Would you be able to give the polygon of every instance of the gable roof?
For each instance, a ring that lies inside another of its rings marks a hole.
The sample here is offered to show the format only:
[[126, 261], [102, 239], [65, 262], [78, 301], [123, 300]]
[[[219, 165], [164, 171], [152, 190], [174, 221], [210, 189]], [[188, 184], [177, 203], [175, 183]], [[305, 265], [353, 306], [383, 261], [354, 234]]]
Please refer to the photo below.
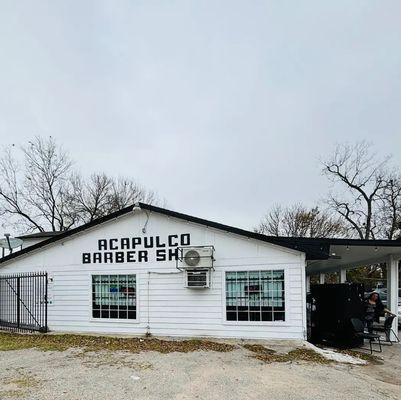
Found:
[[139, 206], [141, 209], [194, 223], [257, 240], [304, 252], [307, 260], [324, 260], [330, 258], [330, 245], [335, 244], [352, 245], [393, 246], [397, 245], [401, 246], [401, 240], [396, 241], [392, 240], [369, 240], [347, 239], [314, 238], [292, 237], [283, 237], [269, 236], [254, 232], [226, 225], [196, 217], [140, 202], [105, 216], [101, 217], [90, 222], [70, 230], [58, 233], [45, 240], [16, 252], [8, 255], [0, 259], [1, 264], [49, 245], [58, 242], [96, 226], [113, 220], [114, 219], [132, 212], [135, 206]]

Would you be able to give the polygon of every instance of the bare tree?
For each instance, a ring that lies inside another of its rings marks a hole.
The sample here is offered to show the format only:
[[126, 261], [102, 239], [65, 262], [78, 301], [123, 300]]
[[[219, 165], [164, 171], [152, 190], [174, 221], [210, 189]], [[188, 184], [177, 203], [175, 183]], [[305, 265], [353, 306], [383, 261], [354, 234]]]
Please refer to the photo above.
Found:
[[[323, 162], [324, 166], [323, 171], [340, 191], [335, 194], [329, 194], [328, 203], [332, 209], [340, 215], [348, 225], [349, 233], [361, 239], [387, 238], [393, 239], [400, 235], [401, 209], [401, 188], [400, 173], [389, 173], [389, 157], [379, 158], [372, 150], [371, 146], [365, 142], [361, 142], [352, 146], [348, 145], [337, 146], [336, 150], [331, 158]], [[383, 275], [383, 265], [377, 264], [355, 269], [349, 272], [349, 278], [354, 281], [368, 283], [375, 279]]]
[[376, 155], [371, 149], [371, 145], [365, 142], [361, 142], [352, 146], [348, 145], [338, 145], [333, 155], [327, 161], [323, 161], [324, 166], [323, 171], [333, 183], [336, 186], [341, 188], [340, 194], [330, 194], [327, 204], [347, 222], [351, 234], [355, 234], [362, 239], [367, 239], [374, 238], [379, 230], [376, 217], [375, 209], [387, 184], [386, 175], [386, 169], [389, 157], [379, 160]]
[[19, 163], [13, 158], [10, 147], [4, 151], [3, 157], [0, 160], [0, 174], [1, 178], [0, 185], [0, 215], [5, 218], [11, 220], [11, 223], [18, 223], [23, 224], [26, 229], [35, 229], [40, 231], [44, 231], [41, 221], [38, 221], [38, 213], [33, 211], [25, 197], [25, 192], [21, 189], [23, 189], [20, 176], [21, 169]]
[[99, 217], [106, 215], [109, 209], [109, 201], [111, 190], [113, 184], [112, 179], [104, 174], [92, 174], [86, 182], [79, 174], [74, 174], [71, 179], [73, 191], [69, 200], [69, 203], [74, 205], [77, 214], [82, 223], [90, 222]]
[[57, 145], [53, 138], [44, 139], [37, 137], [28, 145], [21, 148], [24, 158], [24, 169], [12, 155], [11, 149], [6, 149], [3, 156], [0, 160], [0, 172], [1, 176], [0, 193], [0, 209], [3, 216], [7, 217], [22, 230], [28, 231], [37, 230], [41, 231], [50, 230], [55, 231], [69, 229], [75, 222], [75, 218], [65, 201], [70, 188], [69, 179], [72, 163], [67, 153]]
[[145, 188], [141, 186], [131, 179], [124, 178], [120, 178], [113, 180], [111, 189], [111, 193], [109, 199], [109, 212], [120, 209], [140, 201], [150, 204], [155, 203], [159, 201], [155, 192], [146, 190]]
[[28, 145], [20, 148], [23, 162], [18, 162], [11, 149], [19, 150], [14, 146], [5, 150], [0, 160], [0, 218], [19, 233], [35, 231], [64, 231], [80, 224], [90, 222], [99, 217], [103, 216], [139, 201], [150, 203], [160, 202], [155, 192], [147, 190], [129, 178], [113, 178], [103, 173], [92, 174], [89, 179], [85, 179], [79, 174], [73, 171], [73, 163], [68, 154], [52, 137], [45, 139], [37, 137]]
[[50, 227], [52, 231], [61, 231], [66, 230], [73, 226], [77, 220], [72, 207], [70, 207], [67, 201], [71, 189], [70, 178], [73, 163], [68, 154], [50, 136], [47, 140], [37, 137], [29, 145], [22, 148], [25, 158], [25, 169], [24, 196], [32, 209], [39, 213], [40, 217], [46, 221]]
[[287, 229], [283, 228], [283, 223], [285, 211], [280, 205], [274, 205], [270, 211], [263, 217], [259, 224], [253, 231], [260, 233], [267, 235], [276, 236], [287, 236]]
[[378, 218], [380, 230], [380, 236], [389, 239], [394, 239], [401, 238], [401, 173], [393, 172], [386, 181], [386, 185], [381, 193], [378, 212]]
[[79, 175], [73, 175], [72, 182], [73, 189], [69, 203], [74, 205], [76, 213], [79, 217], [80, 222], [85, 223], [90, 222], [97, 218], [119, 210], [140, 201], [150, 204], [156, 203], [159, 201], [155, 192], [146, 190], [131, 179], [127, 178], [119, 178], [115, 179], [106, 175], [105, 173], [96, 173], [91, 175], [89, 179], [85, 180]]
[[340, 220], [332, 217], [327, 212], [319, 210], [317, 206], [310, 209], [302, 205], [299, 204], [284, 208], [278, 205], [274, 206], [265, 216], [255, 230], [260, 233], [276, 236], [316, 237], [340, 237], [344, 235], [345, 231], [344, 227]]

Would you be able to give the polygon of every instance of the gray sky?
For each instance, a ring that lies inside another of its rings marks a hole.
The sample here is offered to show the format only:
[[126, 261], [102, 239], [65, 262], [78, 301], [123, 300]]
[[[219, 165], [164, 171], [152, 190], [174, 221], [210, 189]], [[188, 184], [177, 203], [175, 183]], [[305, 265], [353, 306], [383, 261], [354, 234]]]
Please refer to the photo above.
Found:
[[25, 1], [3, 0], [0, 4], [0, 136], [2, 143], [25, 143], [36, 134], [54, 136], [68, 149], [83, 173], [102, 171], [110, 174], [131, 176], [166, 199], [169, 208], [251, 229], [272, 204], [302, 202], [310, 205], [322, 198], [328, 189], [328, 182], [320, 174], [319, 157], [330, 152], [337, 142], [367, 139], [383, 154], [393, 153], [398, 164], [401, 145], [401, 1], [215, 1]]

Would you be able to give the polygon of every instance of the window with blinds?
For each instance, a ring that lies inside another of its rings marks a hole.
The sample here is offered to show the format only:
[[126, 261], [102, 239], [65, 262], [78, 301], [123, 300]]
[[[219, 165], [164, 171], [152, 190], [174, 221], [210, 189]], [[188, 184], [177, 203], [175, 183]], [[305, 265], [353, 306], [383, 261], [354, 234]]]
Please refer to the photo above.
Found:
[[257, 271], [240, 271], [226, 272], [225, 276], [226, 286], [226, 321], [285, 321], [285, 301], [284, 270], [259, 270]]
[[128, 275], [92, 275], [92, 318], [115, 319], [127, 319], [132, 320], [136, 319], [136, 315], [137, 311], [136, 306], [136, 295], [137, 291], [136, 284], [136, 275]]

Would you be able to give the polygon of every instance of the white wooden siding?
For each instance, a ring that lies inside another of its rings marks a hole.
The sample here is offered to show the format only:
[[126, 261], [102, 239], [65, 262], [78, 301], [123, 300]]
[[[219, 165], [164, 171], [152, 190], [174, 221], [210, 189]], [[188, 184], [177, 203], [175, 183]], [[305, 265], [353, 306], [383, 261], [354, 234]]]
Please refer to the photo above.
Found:
[[[304, 338], [305, 324], [305, 303], [303, 286], [305, 261], [303, 253], [199, 225], [152, 213], [147, 228], [147, 235], [159, 235], [163, 237], [169, 234], [191, 233], [191, 245], [214, 245], [216, 261], [210, 289], [185, 289], [183, 274], [164, 274], [168, 272], [177, 273], [175, 262], [159, 262], [112, 264], [81, 264], [82, 253], [96, 251], [98, 239], [143, 236], [141, 232], [145, 218], [143, 214], [125, 216], [10, 262], [0, 267], [0, 274], [31, 271], [47, 271], [53, 280], [49, 287], [51, 302], [48, 308], [49, 329], [53, 331], [107, 333], [141, 335], [146, 332], [149, 309], [150, 332], [155, 335], [176, 336], [211, 336], [216, 337], [298, 339]], [[285, 269], [285, 282], [286, 322], [225, 322], [224, 272], [231, 270], [260, 270], [265, 269]], [[104, 274], [137, 274], [137, 321], [92, 319], [91, 314], [91, 275]], [[163, 273], [163, 275], [150, 274], [150, 290], [148, 295], [148, 271]]]

